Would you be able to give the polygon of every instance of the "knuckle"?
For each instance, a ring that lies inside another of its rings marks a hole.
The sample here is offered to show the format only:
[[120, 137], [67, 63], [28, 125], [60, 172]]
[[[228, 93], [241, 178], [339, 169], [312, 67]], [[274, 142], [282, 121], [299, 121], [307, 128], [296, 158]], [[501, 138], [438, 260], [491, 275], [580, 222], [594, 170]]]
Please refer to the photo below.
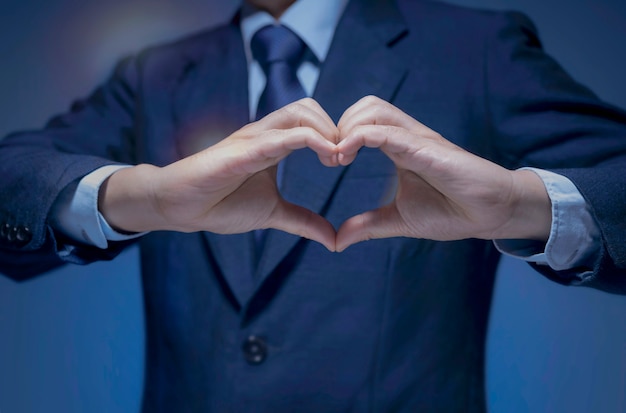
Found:
[[291, 115], [297, 114], [303, 110], [304, 106], [300, 101], [296, 101], [296, 102], [291, 103], [283, 108], [284, 111]]
[[306, 101], [300, 100], [287, 105], [284, 109], [288, 114], [288, 115], [294, 119], [300, 119], [305, 118], [310, 111], [309, 105]]
[[353, 130], [353, 135], [355, 135], [362, 136], [367, 134], [369, 129], [371, 129], [371, 126], [367, 124], [361, 124], [356, 126], [355, 126]]
[[374, 105], [378, 104], [381, 100], [381, 99], [373, 95], [367, 95], [361, 100], [367, 105]]
[[389, 136], [394, 135], [398, 128], [392, 125], [380, 125], [382, 133], [386, 136], [388, 137]]

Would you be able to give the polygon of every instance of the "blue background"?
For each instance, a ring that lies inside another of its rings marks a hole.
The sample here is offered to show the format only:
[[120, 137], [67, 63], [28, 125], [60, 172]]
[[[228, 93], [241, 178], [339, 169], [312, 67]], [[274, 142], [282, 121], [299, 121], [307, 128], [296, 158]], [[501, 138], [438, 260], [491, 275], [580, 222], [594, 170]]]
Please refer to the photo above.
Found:
[[[0, 276], [0, 413], [27, 412], [137, 412], [140, 404], [143, 368], [143, 316], [136, 248], [131, 248], [115, 261], [83, 267], [68, 267], [20, 285]], [[496, 287], [488, 346], [488, 399], [491, 412], [626, 412], [626, 299], [595, 291], [557, 286], [539, 276], [522, 263], [505, 258], [501, 266]], [[237, 3], [232, 0], [106, 0], [2, 0], [0, 23], [0, 137], [13, 130], [38, 127], [53, 114], [65, 109], [74, 98], [88, 94], [96, 84], [102, 81], [120, 56], [148, 44], [182, 35], [228, 17]], [[622, 0], [458, 0], [454, 2], [477, 7], [517, 9], [528, 13], [536, 22], [548, 51], [559, 59], [574, 77], [591, 87], [604, 99], [626, 108], [626, 3]]]

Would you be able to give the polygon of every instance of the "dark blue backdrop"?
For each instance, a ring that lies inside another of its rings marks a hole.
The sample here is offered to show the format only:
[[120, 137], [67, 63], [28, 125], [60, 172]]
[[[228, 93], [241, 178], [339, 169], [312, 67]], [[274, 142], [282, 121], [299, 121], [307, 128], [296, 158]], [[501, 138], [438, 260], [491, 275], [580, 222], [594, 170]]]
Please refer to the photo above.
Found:
[[[139, 406], [143, 364], [143, 335], [142, 310], [136, 250], [132, 248], [113, 263], [100, 263], [87, 267], [68, 267], [32, 281], [18, 285], [0, 276], [0, 413], [27, 412], [136, 412]], [[506, 259], [501, 266], [496, 292], [488, 348], [488, 401], [492, 412], [626, 412], [626, 299], [602, 293], [554, 285], [534, 273], [525, 264]], [[0, 136], [14, 129], [39, 127], [50, 115], [66, 108], [73, 98], [84, 95], [103, 79], [119, 56], [147, 44], [177, 36], [227, 17], [237, 1], [233, 0], [110, 0], [103, 2], [92, 0], [2, 0], [0, 19]], [[622, 0], [455, 0], [459, 4], [495, 8], [513, 8], [527, 12], [537, 23], [547, 48], [578, 79], [592, 87], [602, 98], [626, 108], [626, 3]]]

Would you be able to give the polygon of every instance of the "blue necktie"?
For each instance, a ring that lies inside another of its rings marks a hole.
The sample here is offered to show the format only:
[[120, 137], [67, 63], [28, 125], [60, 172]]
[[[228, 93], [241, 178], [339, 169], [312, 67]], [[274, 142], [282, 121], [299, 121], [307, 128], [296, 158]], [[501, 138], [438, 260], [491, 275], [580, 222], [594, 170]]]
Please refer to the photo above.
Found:
[[305, 92], [297, 77], [296, 73], [306, 49], [306, 45], [298, 36], [285, 26], [277, 25], [270, 25], [262, 28], [256, 32], [251, 41], [251, 50], [254, 57], [259, 63], [266, 76], [266, 85], [257, 106], [256, 116], [257, 120], [274, 111], [288, 104], [305, 97]]
[[[258, 30], [251, 40], [251, 49], [253, 56], [259, 63], [266, 76], [266, 85], [257, 105], [256, 121], [270, 113], [306, 96], [305, 92], [297, 77], [297, 70], [301, 62], [306, 49], [305, 43], [294, 33], [289, 29], [280, 25], [268, 25]], [[256, 230], [255, 234], [257, 263], [260, 258], [267, 234], [267, 230]], [[282, 180], [284, 160], [278, 165], [277, 180], [279, 187]]]

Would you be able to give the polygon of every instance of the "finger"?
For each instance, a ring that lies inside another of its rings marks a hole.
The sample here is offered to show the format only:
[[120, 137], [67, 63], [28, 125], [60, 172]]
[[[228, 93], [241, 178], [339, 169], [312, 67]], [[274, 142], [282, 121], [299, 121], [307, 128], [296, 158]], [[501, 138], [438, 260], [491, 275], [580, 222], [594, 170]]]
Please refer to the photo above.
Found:
[[297, 127], [292, 129], [267, 131], [260, 135], [256, 141], [256, 146], [260, 156], [276, 160], [280, 160], [294, 151], [299, 149], [308, 148], [312, 150], [322, 159], [329, 161], [336, 158], [337, 149], [335, 144], [327, 140], [323, 135], [313, 128], [307, 127]]
[[338, 157], [336, 150], [331, 156], [319, 155], [318, 153], [318, 158], [321, 164], [322, 164], [327, 167], [334, 167], [339, 166]]
[[308, 147], [313, 150], [324, 163], [330, 166], [336, 165], [336, 145], [330, 142], [314, 129], [306, 127], [298, 127], [293, 129], [281, 130], [271, 130], [262, 132], [251, 139], [234, 140], [229, 142], [223, 141], [212, 149], [212, 153], [205, 156], [212, 165], [221, 164], [229, 175], [247, 175], [255, 173], [277, 164], [295, 150]]
[[351, 217], [343, 223], [337, 232], [336, 239], [336, 251], [341, 252], [351, 245], [360, 242], [372, 239], [388, 238], [407, 235], [401, 218], [394, 203], [386, 206]]
[[355, 159], [358, 152], [362, 147], [378, 148], [388, 156], [396, 163], [400, 154], [413, 154], [423, 149], [426, 142], [420, 137], [401, 127], [384, 125], [363, 125], [357, 127], [337, 145], [338, 161], [341, 165], [347, 165]]
[[278, 110], [271, 113], [259, 121], [255, 122], [255, 127], [265, 130], [276, 129], [288, 129], [298, 127], [309, 127], [316, 130], [329, 141], [333, 143], [337, 143], [339, 134], [336, 126], [330, 117], [316, 101], [310, 98], [305, 98], [292, 103]]
[[267, 222], [269, 228], [273, 228], [319, 242], [332, 252], [336, 251], [335, 246], [336, 231], [333, 226], [325, 219], [319, 215], [303, 207], [281, 200], [277, 205]]
[[328, 140], [315, 129], [307, 127], [297, 127], [293, 129], [264, 131], [254, 135], [250, 138], [238, 139], [226, 139], [206, 151], [196, 155], [201, 164], [205, 164], [215, 174], [223, 173], [227, 176], [242, 176], [256, 173], [276, 164], [295, 150], [308, 147], [315, 152], [323, 163], [328, 166], [337, 166], [337, 150], [336, 145]]
[[356, 127], [360, 125], [391, 125], [400, 127], [411, 130], [421, 130], [425, 129], [430, 130], [419, 122], [395, 106], [381, 99], [374, 96], [368, 96], [361, 99], [345, 111], [338, 123], [338, 128], [341, 137], [350, 133]]

